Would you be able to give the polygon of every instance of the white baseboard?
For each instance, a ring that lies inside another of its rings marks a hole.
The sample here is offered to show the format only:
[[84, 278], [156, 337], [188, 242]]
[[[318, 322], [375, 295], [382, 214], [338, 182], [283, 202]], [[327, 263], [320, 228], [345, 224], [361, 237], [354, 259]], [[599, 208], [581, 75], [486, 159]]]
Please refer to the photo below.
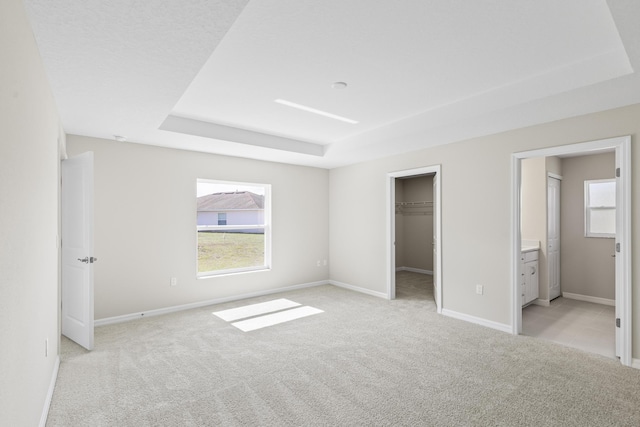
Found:
[[550, 305], [550, 300], [546, 299], [537, 299], [532, 301], [532, 304], [535, 305], [549, 307]]
[[429, 275], [433, 275], [433, 271], [429, 270], [415, 268], [409, 267], [399, 267], [395, 269], [397, 270], [395, 271], [408, 271], [423, 274]]
[[300, 289], [329, 284], [330, 282], [326, 280], [324, 281], [319, 281], [279, 288], [232, 296], [203, 301], [175, 306], [168, 307], [157, 309], [100, 319], [94, 320], [94, 326], [101, 326], [125, 322], [146, 317], [157, 316], [175, 312], [197, 308], [256, 297], [285, 292]]
[[611, 306], [615, 306], [615, 300], [578, 294], [565, 292], [562, 292], [562, 296], [565, 298], [583, 301], [600, 304]]
[[443, 315], [465, 321], [487, 327], [511, 334], [513, 332], [511, 326], [506, 324], [500, 323], [477, 317], [462, 313], [457, 312], [443, 308], [442, 313]]
[[632, 360], [631, 367], [636, 369], [640, 369], [640, 359], [638, 359], [632, 358]]
[[364, 288], [348, 284], [332, 280], [329, 280], [329, 284], [339, 287], [357, 292], [362, 293], [369, 295], [386, 299], [388, 299], [387, 294], [382, 292], [374, 291]]
[[60, 362], [60, 357], [56, 355], [56, 359], [54, 363], [54, 367], [49, 387], [42, 411], [40, 420], [39, 427], [45, 427], [53, 394], [55, 388]]

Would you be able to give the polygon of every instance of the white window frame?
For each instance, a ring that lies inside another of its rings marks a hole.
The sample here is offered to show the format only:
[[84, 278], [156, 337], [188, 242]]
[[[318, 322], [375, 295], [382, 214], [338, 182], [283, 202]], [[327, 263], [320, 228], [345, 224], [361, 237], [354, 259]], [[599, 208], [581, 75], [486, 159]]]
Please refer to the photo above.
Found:
[[[196, 274], [198, 279], [203, 279], [225, 275], [270, 270], [271, 268], [271, 236], [272, 232], [271, 221], [271, 185], [262, 183], [252, 183], [233, 181], [227, 181], [198, 178], [196, 181], [196, 190], [199, 183], [206, 183], [226, 185], [240, 187], [260, 187], [264, 189], [264, 208], [263, 215], [265, 224], [225, 225], [196, 225], [196, 239], [195, 258]], [[198, 260], [199, 256], [197, 243], [198, 239], [197, 232], [205, 230], [216, 230], [220, 231], [227, 230], [236, 230], [238, 229], [248, 230], [251, 229], [264, 229], [264, 261], [263, 265], [201, 272], [198, 271]]]
[[[227, 225], [227, 213], [225, 212], [220, 212], [218, 213], [217, 214], [217, 218], [218, 226]], [[224, 221], [224, 224], [221, 224], [222, 221]]]
[[616, 208], [615, 204], [612, 206], [590, 206], [589, 188], [591, 184], [606, 183], [612, 183], [616, 184], [616, 178], [612, 178], [610, 179], [586, 180], [584, 182], [584, 222], [585, 228], [584, 233], [585, 237], [592, 238], [616, 238], [616, 230], [614, 229], [612, 233], [595, 233], [591, 231], [591, 212], [597, 210], [601, 211], [606, 210], [611, 210], [615, 212]]

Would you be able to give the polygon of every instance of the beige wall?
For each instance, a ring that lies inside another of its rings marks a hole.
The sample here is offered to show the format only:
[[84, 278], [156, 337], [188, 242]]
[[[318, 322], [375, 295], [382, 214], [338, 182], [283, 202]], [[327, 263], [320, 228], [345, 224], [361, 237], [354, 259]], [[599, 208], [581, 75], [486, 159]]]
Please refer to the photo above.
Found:
[[[510, 274], [511, 255], [511, 153], [632, 134], [632, 165], [640, 164], [640, 151], [635, 148], [637, 134], [640, 129], [640, 104], [629, 107], [568, 119], [418, 151], [331, 170], [330, 175], [330, 246], [332, 279], [377, 292], [386, 292], [387, 253], [386, 222], [386, 193], [387, 173], [437, 164], [442, 165], [441, 180], [442, 188], [443, 308], [503, 324], [510, 324], [512, 282]], [[640, 309], [640, 280], [633, 274], [634, 314]], [[637, 249], [640, 239], [640, 221], [636, 215], [633, 220], [632, 246]], [[634, 330], [634, 357], [640, 357], [640, 330]], [[634, 194], [640, 186], [640, 175], [633, 171]], [[475, 295], [475, 283], [484, 285], [484, 295]], [[632, 265], [640, 265], [640, 252], [635, 250]], [[640, 197], [633, 197], [634, 213], [640, 208]], [[359, 212], [367, 212], [366, 217], [359, 216]]]
[[549, 300], [549, 285], [547, 251], [548, 253], [547, 236], [547, 181], [548, 173], [559, 175], [563, 174], [560, 158], [553, 156], [526, 159], [522, 159], [521, 168], [521, 236], [523, 240], [535, 240], [540, 242], [540, 246], [538, 262], [539, 300]]
[[[400, 246], [396, 236], [396, 252], [401, 251], [403, 255], [402, 264], [395, 263], [397, 267], [406, 267], [429, 271], [433, 271], [433, 212], [432, 208], [423, 207], [419, 208], [405, 208], [403, 215], [396, 215], [396, 222], [399, 218], [402, 224]], [[403, 179], [396, 179], [396, 183], [402, 185], [402, 197], [396, 193], [396, 200], [405, 202], [428, 201], [433, 201], [433, 179], [430, 175]]]
[[562, 159], [556, 156], [551, 156], [545, 158], [546, 169], [548, 173], [553, 173], [553, 174], [562, 176]]
[[615, 178], [615, 153], [606, 153], [604, 154], [566, 158], [562, 160], [563, 178], [561, 189], [561, 291], [614, 300], [615, 296], [615, 264], [612, 255], [614, 251], [615, 239], [601, 238], [585, 238], [584, 233], [584, 180]]
[[547, 248], [547, 173], [545, 156], [521, 160], [521, 236], [523, 240], [533, 240], [541, 242], [538, 261], [539, 299], [548, 301], [549, 295], [548, 287]]
[[[0, 273], [0, 397], [0, 426], [35, 426], [39, 423], [54, 370], [58, 351], [58, 218], [58, 174], [59, 168], [58, 139], [60, 127], [56, 109], [33, 36], [21, 0], [3, 0], [0, 5], [0, 127], [2, 140], [0, 144]], [[48, 354], [45, 358], [45, 342], [48, 338]]]
[[[328, 170], [198, 153], [68, 135], [67, 149], [70, 156], [89, 151], [95, 152], [95, 253], [99, 260], [95, 267], [95, 318], [99, 319], [185, 304], [328, 280], [329, 266], [316, 267], [317, 260], [328, 260]], [[196, 280], [196, 202], [195, 191], [197, 178], [272, 184], [272, 270]], [[170, 277], [177, 277], [178, 286], [170, 287]]]

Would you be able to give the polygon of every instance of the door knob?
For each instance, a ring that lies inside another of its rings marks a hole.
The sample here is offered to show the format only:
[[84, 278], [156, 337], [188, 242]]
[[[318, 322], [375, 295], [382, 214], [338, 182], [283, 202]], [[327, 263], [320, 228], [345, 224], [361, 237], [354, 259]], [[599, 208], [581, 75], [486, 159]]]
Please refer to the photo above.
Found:
[[78, 261], [80, 261], [84, 263], [89, 263], [89, 257], [86, 257], [82, 259], [80, 258], [78, 258]]

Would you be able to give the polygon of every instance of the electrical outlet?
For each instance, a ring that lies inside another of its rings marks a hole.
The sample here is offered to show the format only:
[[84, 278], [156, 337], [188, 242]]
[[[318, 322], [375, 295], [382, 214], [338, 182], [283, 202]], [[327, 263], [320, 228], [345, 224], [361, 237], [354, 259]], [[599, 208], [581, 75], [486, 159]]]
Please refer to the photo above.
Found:
[[483, 295], [483, 285], [476, 285], [476, 294], [481, 295]]
[[173, 286], [177, 286], [177, 278], [175, 277], [171, 277], [170, 282], [170, 286], [175, 287]]
[[321, 265], [321, 261], [319, 260], [317, 260], [317, 267], [320, 267]]

